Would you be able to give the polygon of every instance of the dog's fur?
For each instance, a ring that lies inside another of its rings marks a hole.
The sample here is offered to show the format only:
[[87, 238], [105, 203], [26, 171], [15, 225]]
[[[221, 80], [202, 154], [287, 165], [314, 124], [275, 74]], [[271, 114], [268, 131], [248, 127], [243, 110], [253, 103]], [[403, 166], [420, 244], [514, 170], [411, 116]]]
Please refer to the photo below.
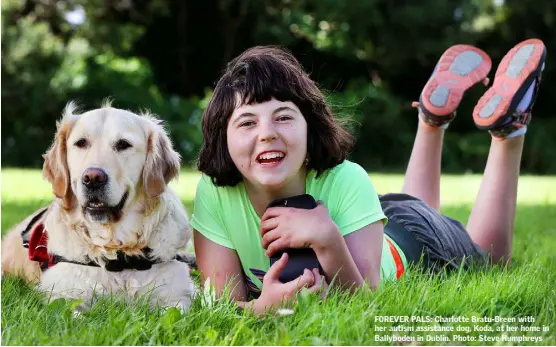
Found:
[[[148, 114], [137, 115], [131, 112], [113, 108], [107, 103], [101, 108], [77, 115], [74, 103], [69, 103], [57, 128], [54, 143], [44, 156], [43, 175], [52, 185], [56, 198], [44, 216], [45, 226], [48, 233], [48, 252], [73, 261], [82, 262], [96, 261], [101, 267], [97, 267], [61, 262], [41, 273], [39, 266], [27, 258], [27, 250], [22, 247], [20, 232], [30, 220], [31, 216], [14, 228], [2, 242], [2, 271], [21, 275], [29, 281], [40, 279], [40, 289], [52, 292], [51, 298], [85, 298], [84, 307], [90, 306], [94, 294], [118, 294], [128, 298], [149, 293], [153, 305], [178, 306], [185, 311], [188, 307], [194, 290], [187, 265], [172, 258], [184, 250], [191, 236], [191, 231], [185, 210], [177, 194], [166, 184], [179, 174], [179, 155], [173, 150], [171, 142], [160, 121]], [[107, 259], [117, 259], [116, 251], [131, 255], [142, 255], [145, 247], [151, 248], [150, 256], [162, 263], [154, 264], [150, 270], [124, 270], [120, 272], [109, 272], [102, 267]], [[106, 185], [96, 191], [90, 191], [82, 181], [83, 173], [90, 168], [102, 169], [107, 175]], [[116, 141], [124, 139], [132, 147], [117, 150]], [[109, 207], [96, 210], [91, 202]]]

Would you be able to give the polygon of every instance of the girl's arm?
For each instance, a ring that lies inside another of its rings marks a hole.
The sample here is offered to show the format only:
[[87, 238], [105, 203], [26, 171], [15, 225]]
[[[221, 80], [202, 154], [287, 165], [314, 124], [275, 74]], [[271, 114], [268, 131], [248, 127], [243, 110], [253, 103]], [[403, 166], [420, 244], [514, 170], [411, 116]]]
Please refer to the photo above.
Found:
[[201, 283], [204, 284], [207, 277], [210, 278], [210, 282], [214, 287], [217, 296], [221, 296], [226, 285], [231, 285], [232, 290], [230, 294], [231, 299], [238, 301], [247, 301], [247, 292], [241, 264], [237, 253], [232, 249], [217, 244], [209, 240], [196, 230], [194, 230], [194, 243], [196, 259], [200, 274]]
[[370, 224], [348, 235], [344, 238], [335, 222], [331, 218], [327, 207], [319, 201], [317, 208], [309, 210], [279, 207], [267, 209], [262, 218], [261, 226], [262, 246], [267, 250], [266, 255], [270, 256], [279, 250], [287, 248], [301, 248], [310, 247], [314, 249], [325, 273], [327, 282], [335, 278], [341, 284], [343, 288], [352, 290], [369, 282], [371, 288], [376, 288], [380, 281], [380, 268], [383, 240], [383, 224], [382, 220]]
[[380, 282], [380, 268], [382, 252], [383, 238], [383, 221], [377, 221], [354, 232], [342, 237], [338, 230], [334, 233], [336, 235], [336, 240], [314, 248], [314, 249], [329, 282], [336, 275], [336, 281], [339, 281], [345, 289], [353, 290], [367, 282], [372, 289], [376, 289]]
[[284, 254], [280, 260], [273, 264], [265, 276], [263, 282], [263, 291], [258, 299], [247, 301], [247, 293], [241, 263], [235, 251], [226, 247], [217, 244], [209, 240], [196, 230], [194, 230], [194, 242], [196, 258], [201, 278], [201, 283], [204, 284], [206, 277], [210, 278], [210, 282], [215, 288], [216, 295], [220, 298], [226, 285], [231, 285], [232, 290], [229, 297], [240, 307], [250, 309], [258, 314], [263, 313], [270, 309], [276, 309], [285, 301], [290, 301], [294, 299], [296, 294], [301, 288], [306, 287], [311, 291], [319, 291], [322, 287], [322, 281], [317, 271], [313, 272], [307, 270], [297, 279], [287, 283], [281, 283], [278, 278], [288, 261], [288, 256]]

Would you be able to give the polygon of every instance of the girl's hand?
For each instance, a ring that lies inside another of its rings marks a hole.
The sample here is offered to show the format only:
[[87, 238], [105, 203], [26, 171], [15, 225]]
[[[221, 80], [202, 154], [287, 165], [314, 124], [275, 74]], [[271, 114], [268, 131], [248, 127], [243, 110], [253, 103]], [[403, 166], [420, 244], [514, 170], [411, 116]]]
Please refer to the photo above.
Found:
[[273, 264], [263, 278], [263, 288], [260, 297], [254, 301], [252, 308], [256, 314], [264, 313], [272, 307], [277, 308], [283, 302], [292, 302], [297, 294], [303, 287], [307, 287], [311, 291], [317, 291], [324, 287], [323, 281], [326, 283], [321, 275], [316, 271], [318, 275], [316, 280], [314, 272], [305, 269], [304, 274], [294, 280], [286, 283], [279, 282], [279, 275], [286, 266], [288, 260], [288, 256], [285, 252], [280, 259]]
[[341, 235], [337, 226], [331, 218], [327, 207], [319, 200], [315, 209], [303, 209], [284, 207], [273, 207], [266, 210], [262, 217], [260, 226], [262, 238], [262, 246], [266, 250], [266, 256], [270, 257], [276, 252], [282, 249], [291, 248], [311, 248], [315, 249], [319, 248], [324, 249], [336, 242]]
[[326, 297], [328, 290], [328, 284], [326, 281], [325, 276], [320, 274], [318, 268], [317, 270], [316, 268], [312, 270], [315, 279], [315, 283], [312, 286], [308, 288], [309, 292], [316, 293], [320, 294], [320, 297], [324, 299]]

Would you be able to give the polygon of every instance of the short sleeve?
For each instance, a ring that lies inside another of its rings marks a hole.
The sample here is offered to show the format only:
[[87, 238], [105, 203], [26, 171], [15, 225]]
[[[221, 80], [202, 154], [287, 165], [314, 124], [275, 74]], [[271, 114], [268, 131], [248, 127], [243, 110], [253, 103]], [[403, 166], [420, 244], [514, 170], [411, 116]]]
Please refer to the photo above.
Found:
[[357, 164], [349, 162], [338, 171], [334, 180], [333, 188], [330, 194], [330, 202], [335, 205], [333, 211], [331, 211], [331, 216], [344, 236], [360, 229], [366, 226], [381, 220], [386, 224], [387, 218], [383, 212], [377, 193], [367, 173], [362, 167]]
[[217, 244], [231, 249], [235, 249], [224, 226], [223, 220], [219, 206], [219, 198], [217, 192], [217, 187], [213, 184], [208, 176], [203, 175], [199, 181], [197, 187], [194, 202], [194, 211], [190, 222], [193, 228], [199, 232], [204, 236]]

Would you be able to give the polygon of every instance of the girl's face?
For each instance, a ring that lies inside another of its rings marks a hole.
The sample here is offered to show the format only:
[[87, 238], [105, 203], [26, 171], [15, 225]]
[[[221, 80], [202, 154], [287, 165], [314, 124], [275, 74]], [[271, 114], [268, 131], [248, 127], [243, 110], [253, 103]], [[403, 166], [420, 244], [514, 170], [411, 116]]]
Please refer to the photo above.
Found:
[[305, 170], [302, 170], [307, 152], [307, 123], [297, 106], [291, 102], [282, 102], [275, 99], [260, 104], [242, 105], [236, 108], [229, 119], [227, 130], [227, 143], [229, 152], [234, 163], [244, 178], [248, 183], [267, 190], [276, 190], [285, 188], [291, 182], [299, 182], [300, 176], [305, 174]]

